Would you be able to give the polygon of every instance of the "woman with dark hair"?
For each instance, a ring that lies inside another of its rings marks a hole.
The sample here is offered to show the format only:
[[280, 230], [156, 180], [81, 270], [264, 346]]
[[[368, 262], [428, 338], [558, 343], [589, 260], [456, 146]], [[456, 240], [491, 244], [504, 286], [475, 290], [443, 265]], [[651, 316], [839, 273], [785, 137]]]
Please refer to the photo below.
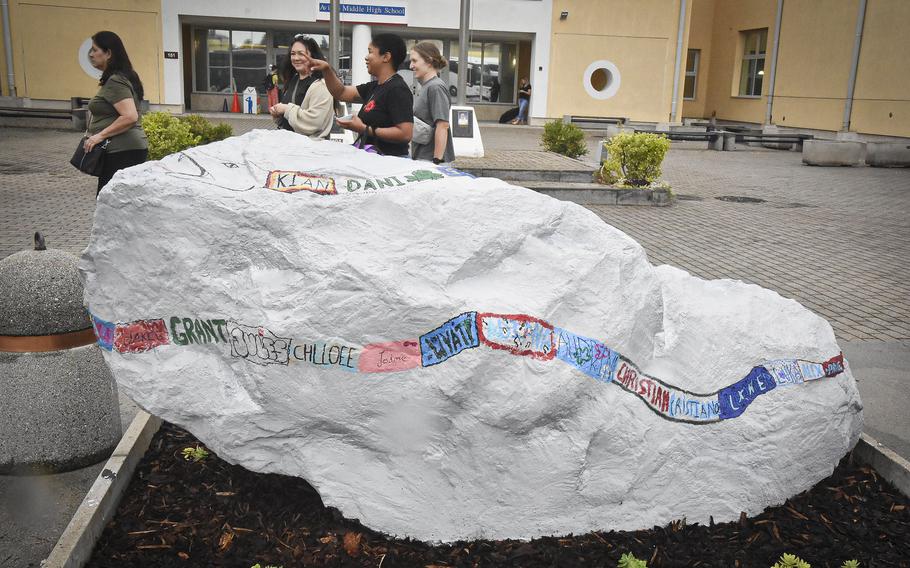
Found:
[[87, 130], [88, 135], [84, 143], [84, 148], [87, 153], [95, 146], [108, 140], [103, 161], [102, 170], [98, 180], [97, 193], [110, 181], [116, 171], [145, 162], [148, 155], [148, 145], [146, 136], [139, 123], [138, 109], [144, 94], [142, 82], [133, 68], [122, 41], [116, 33], [108, 31], [100, 31], [92, 37], [92, 46], [89, 52], [89, 59], [94, 68], [103, 71], [99, 83], [101, 87], [88, 106], [92, 118]]
[[284, 84], [280, 102], [268, 109], [279, 127], [317, 139], [328, 138], [331, 131], [334, 114], [334, 102], [327, 88], [321, 71], [312, 71], [309, 61], [325, 59], [315, 40], [302, 34], [297, 34], [289, 47], [287, 56], [282, 62], [280, 71]]
[[417, 136], [418, 129], [412, 141], [411, 155], [413, 159], [431, 161], [436, 164], [453, 161], [455, 157], [452, 138], [449, 129], [450, 98], [447, 85], [438, 75], [438, 71], [447, 66], [447, 61], [443, 58], [435, 44], [428, 41], [416, 43], [410, 54], [410, 67], [422, 88], [414, 101], [414, 112], [415, 124], [424, 129], [426, 141]]
[[310, 58], [311, 69], [323, 72], [326, 85], [333, 98], [346, 102], [364, 103], [357, 116], [336, 121], [344, 128], [359, 134], [357, 145], [362, 147], [370, 144], [381, 154], [407, 157], [413, 130], [413, 96], [408, 86], [396, 71], [407, 55], [405, 43], [399, 36], [392, 34], [375, 35], [369, 45], [365, 61], [368, 72], [377, 79], [357, 86], [344, 86], [327, 62]]

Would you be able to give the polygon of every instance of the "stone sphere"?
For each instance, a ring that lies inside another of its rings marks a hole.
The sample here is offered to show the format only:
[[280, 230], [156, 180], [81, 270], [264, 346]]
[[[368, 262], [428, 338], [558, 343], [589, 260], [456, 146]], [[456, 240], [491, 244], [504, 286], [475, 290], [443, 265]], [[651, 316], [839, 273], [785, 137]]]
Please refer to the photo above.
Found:
[[83, 286], [78, 273], [76, 256], [63, 251], [50, 249], [46, 250], [28, 250], [15, 253], [0, 261], [0, 335], [25, 336], [59, 334], [91, 328], [91, 322], [83, 304]]

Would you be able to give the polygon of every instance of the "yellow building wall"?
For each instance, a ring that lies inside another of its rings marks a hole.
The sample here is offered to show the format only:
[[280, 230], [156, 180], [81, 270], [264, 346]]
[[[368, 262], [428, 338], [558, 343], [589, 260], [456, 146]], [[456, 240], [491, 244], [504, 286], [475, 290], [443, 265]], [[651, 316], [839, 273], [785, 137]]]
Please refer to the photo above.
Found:
[[740, 32], [763, 28], [769, 29], [765, 70], [770, 69], [770, 58], [774, 32], [777, 4], [776, 0], [722, 0], [715, 3], [709, 72], [710, 77], [704, 109], [705, 116], [710, 117], [713, 113], [719, 119], [759, 123], [763, 122], [766, 108], [767, 81], [762, 81], [763, 96], [757, 98], [737, 96], [738, 90], [742, 49]]
[[776, 80], [772, 111], [772, 123], [783, 126], [837, 131], [841, 128], [848, 84], [859, 0], [802, 0], [785, 2], [782, 19]]
[[135, 69], [143, 82], [145, 97], [152, 103], [161, 102], [163, 71], [160, 63], [162, 59], [160, 0], [96, 0], [89, 2], [74, 0], [53, 0], [49, 1], [11, 0], [11, 26], [13, 30], [14, 67], [16, 72], [17, 96], [35, 99], [68, 100], [73, 96], [92, 97], [98, 88], [97, 81], [83, 71], [78, 58], [80, 45], [100, 29], [113, 31], [121, 37]]
[[868, 0], [851, 116], [850, 130], [865, 133], [910, 137], [910, 36], [906, 33], [910, 22], [910, 0]]
[[706, 116], [705, 108], [709, 85], [710, 73], [709, 73], [712, 50], [711, 45], [713, 31], [714, 13], [716, 0], [694, 0], [692, 4], [688, 48], [700, 50], [699, 66], [696, 77], [696, 87], [695, 100], [683, 100], [683, 117], [701, 118]]
[[[565, 114], [626, 117], [638, 121], [667, 122], [670, 116], [680, 0], [554, 0], [547, 116], [560, 119]], [[584, 73], [589, 64], [598, 60], [608, 60], [616, 65], [620, 73], [620, 88], [613, 97], [602, 101], [588, 95], [583, 86]], [[562, 10], [569, 13], [567, 20], [559, 20]], [[680, 79], [679, 105], [682, 97], [682, 79]], [[691, 13], [691, 2], [686, 10]]]

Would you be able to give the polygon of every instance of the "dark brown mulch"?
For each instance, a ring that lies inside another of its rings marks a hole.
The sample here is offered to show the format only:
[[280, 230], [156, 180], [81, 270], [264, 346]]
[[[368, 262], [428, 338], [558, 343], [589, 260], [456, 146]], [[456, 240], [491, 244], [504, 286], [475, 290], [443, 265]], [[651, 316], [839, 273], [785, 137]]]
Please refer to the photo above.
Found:
[[281, 566], [362, 566], [390, 568], [398, 566], [615, 566], [622, 553], [628, 552], [648, 561], [648, 566], [755, 567], [768, 568], [785, 552], [799, 555], [815, 568], [840, 566], [845, 559], [859, 559], [863, 568], [910, 566], [910, 502], [869, 467], [852, 464], [846, 457], [831, 476], [812, 489], [754, 518], [709, 526], [676, 522], [668, 526], [633, 532], [599, 532], [561, 538], [542, 538], [531, 541], [477, 541], [438, 546], [387, 537], [341, 516], [337, 510], [324, 507], [318, 494], [302, 479], [271, 474], [257, 474], [224, 462], [213, 455], [198, 464], [182, 459], [181, 450], [199, 442], [184, 430], [165, 423], [144, 457], [113, 520], [107, 526], [88, 565], [95, 567], [139, 567], [224, 566], [248, 568], [255, 564]]

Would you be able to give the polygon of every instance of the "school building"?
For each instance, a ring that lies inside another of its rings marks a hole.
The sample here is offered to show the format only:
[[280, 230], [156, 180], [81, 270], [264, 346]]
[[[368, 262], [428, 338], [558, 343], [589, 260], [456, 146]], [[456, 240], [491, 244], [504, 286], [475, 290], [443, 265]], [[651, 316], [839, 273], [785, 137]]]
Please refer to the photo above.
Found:
[[[566, 115], [627, 118], [631, 121], [672, 124], [695, 118], [874, 135], [910, 137], [910, 38], [902, 32], [910, 27], [910, 0], [473, 0], [467, 62], [458, 61], [460, 0], [342, 0], [340, 73], [347, 83], [368, 81], [362, 58], [372, 35], [389, 31], [401, 35], [409, 45], [422, 40], [433, 40], [450, 63], [443, 73], [454, 101], [459, 72], [466, 74], [466, 97], [482, 120], [493, 120], [516, 103], [518, 81], [527, 76], [533, 87], [530, 114], [534, 124]], [[295, 33], [306, 33], [327, 47], [329, 27], [328, 0], [275, 1], [213, 0], [8, 0], [0, 49], [0, 106], [68, 107], [71, 96], [92, 96], [97, 89], [97, 73], [87, 62], [91, 34], [104, 28], [119, 33], [141, 78], [151, 107], [179, 112], [221, 111], [226, 97], [249, 86], [260, 88], [269, 64], [281, 62]], [[414, 82], [405, 66], [400, 74]]]

